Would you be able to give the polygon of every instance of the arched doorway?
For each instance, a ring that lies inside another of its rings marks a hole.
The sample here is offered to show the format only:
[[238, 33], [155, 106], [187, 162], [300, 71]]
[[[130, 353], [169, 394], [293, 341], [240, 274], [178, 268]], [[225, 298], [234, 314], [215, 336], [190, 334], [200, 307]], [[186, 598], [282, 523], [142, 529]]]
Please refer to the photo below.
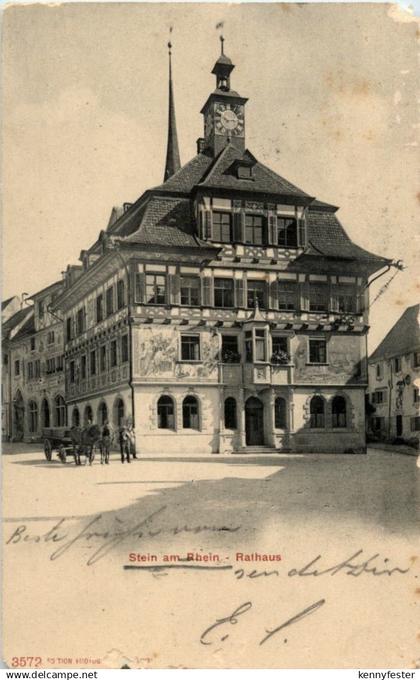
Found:
[[120, 429], [124, 424], [125, 412], [124, 403], [121, 398], [117, 398], [114, 404], [114, 425]]
[[264, 406], [260, 399], [256, 397], [251, 397], [246, 401], [245, 408], [245, 420], [246, 442], [246, 446], [255, 445], [260, 445], [264, 444]]
[[48, 400], [44, 398], [42, 401], [41, 406], [41, 416], [42, 428], [46, 428], [50, 427], [50, 411], [49, 404]]
[[73, 410], [72, 415], [72, 426], [75, 427], [79, 427], [80, 425], [80, 413], [77, 407], [76, 406]]
[[93, 413], [92, 408], [89, 404], [85, 406], [84, 413], [84, 425], [86, 426], [93, 423]]
[[103, 426], [108, 419], [108, 411], [107, 406], [105, 402], [101, 402], [98, 409], [98, 425]]
[[24, 436], [24, 424], [25, 410], [23, 398], [21, 392], [18, 390], [15, 397], [13, 410], [14, 414], [14, 430], [13, 435], [14, 441], [22, 441]]

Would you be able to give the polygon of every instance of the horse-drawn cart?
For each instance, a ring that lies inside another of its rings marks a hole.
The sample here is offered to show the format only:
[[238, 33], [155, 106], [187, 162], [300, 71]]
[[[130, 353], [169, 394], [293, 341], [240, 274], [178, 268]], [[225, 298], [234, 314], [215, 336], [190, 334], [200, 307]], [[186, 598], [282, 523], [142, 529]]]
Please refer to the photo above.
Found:
[[69, 428], [61, 427], [52, 427], [48, 428], [43, 428], [43, 435], [44, 451], [47, 462], [51, 462], [53, 456], [53, 452], [56, 451], [58, 456], [62, 463], [66, 463], [67, 456], [71, 455], [76, 459], [75, 447], [71, 435], [71, 431]]
[[95, 446], [100, 447], [101, 445], [100, 431], [98, 425], [90, 425], [84, 428], [74, 427], [70, 428], [64, 427], [52, 427], [43, 429], [44, 452], [47, 461], [51, 462], [54, 449], [62, 463], [66, 463], [68, 456], [72, 456], [77, 466], [81, 464], [80, 458], [81, 454], [86, 456], [86, 462], [92, 464], [94, 457], [94, 452]]

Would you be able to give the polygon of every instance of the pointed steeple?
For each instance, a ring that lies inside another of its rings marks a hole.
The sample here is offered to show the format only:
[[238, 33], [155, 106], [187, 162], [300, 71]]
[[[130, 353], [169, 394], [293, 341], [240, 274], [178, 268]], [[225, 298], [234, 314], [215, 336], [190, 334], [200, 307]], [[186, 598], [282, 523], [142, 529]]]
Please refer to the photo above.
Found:
[[168, 123], [168, 135], [166, 159], [164, 177], [164, 181], [170, 178], [173, 174], [179, 170], [181, 166], [178, 143], [175, 113], [175, 107], [173, 91], [171, 53], [172, 46], [171, 42], [168, 42], [169, 58], [169, 100]]

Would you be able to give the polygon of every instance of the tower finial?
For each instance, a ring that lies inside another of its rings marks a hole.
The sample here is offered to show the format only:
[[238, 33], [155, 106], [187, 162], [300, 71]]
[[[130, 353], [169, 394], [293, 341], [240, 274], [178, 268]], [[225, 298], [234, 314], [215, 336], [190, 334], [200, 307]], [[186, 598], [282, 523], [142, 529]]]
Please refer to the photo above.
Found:
[[[168, 119], [168, 135], [166, 159], [164, 177], [164, 181], [170, 178], [173, 174], [179, 170], [181, 166], [178, 143], [175, 113], [175, 105], [173, 92], [172, 73], [172, 43], [170, 39], [167, 44], [168, 49], [169, 69], [169, 96]], [[170, 27], [170, 33], [172, 33], [172, 27]]]
[[221, 49], [221, 55], [224, 55], [224, 43], [225, 39], [223, 35], [223, 34], [220, 35]]

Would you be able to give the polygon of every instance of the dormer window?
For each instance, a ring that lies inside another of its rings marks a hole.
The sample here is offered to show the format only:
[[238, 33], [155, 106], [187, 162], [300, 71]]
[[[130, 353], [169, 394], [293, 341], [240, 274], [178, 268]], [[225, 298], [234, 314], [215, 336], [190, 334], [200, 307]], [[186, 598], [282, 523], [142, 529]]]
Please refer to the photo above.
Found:
[[252, 167], [248, 166], [239, 165], [237, 168], [237, 175], [238, 179], [251, 179], [253, 178], [252, 173]]

